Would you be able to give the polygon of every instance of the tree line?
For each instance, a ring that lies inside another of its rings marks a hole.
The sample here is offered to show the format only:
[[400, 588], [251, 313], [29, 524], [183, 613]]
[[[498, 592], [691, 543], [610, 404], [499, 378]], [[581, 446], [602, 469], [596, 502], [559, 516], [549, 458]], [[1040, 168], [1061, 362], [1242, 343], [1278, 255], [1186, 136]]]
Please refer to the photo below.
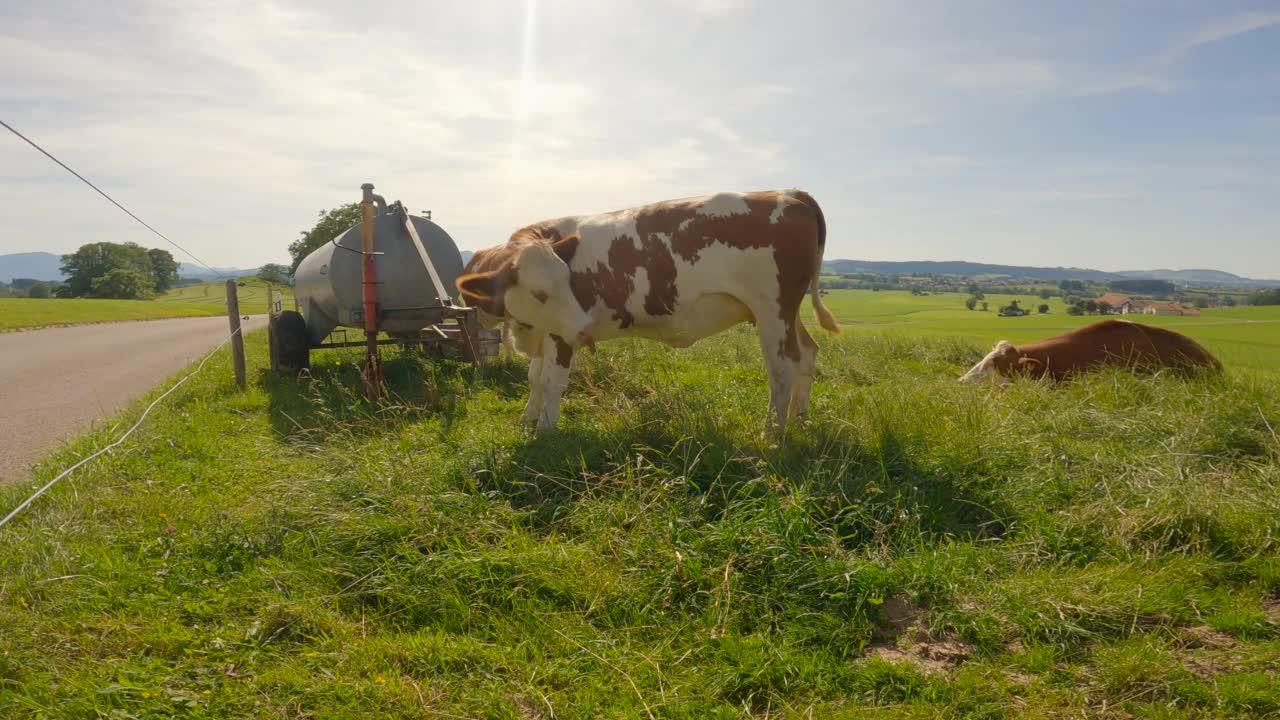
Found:
[[62, 256], [60, 268], [66, 280], [55, 292], [58, 297], [84, 297], [118, 299], [148, 299], [175, 286], [178, 280], [178, 264], [167, 250], [156, 248], [147, 249], [133, 242], [122, 243], [99, 242], [83, 245], [74, 253]]

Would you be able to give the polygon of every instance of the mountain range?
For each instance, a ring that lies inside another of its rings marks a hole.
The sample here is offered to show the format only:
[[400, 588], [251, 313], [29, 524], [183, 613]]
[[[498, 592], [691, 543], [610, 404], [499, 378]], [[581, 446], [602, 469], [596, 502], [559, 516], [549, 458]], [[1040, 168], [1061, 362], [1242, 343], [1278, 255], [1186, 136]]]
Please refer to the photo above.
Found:
[[[1166, 269], [1109, 272], [1085, 268], [1015, 266], [957, 261], [921, 261], [893, 262], [838, 259], [823, 262], [825, 272], [889, 275], [935, 274], [975, 278], [1005, 279], [1021, 281], [1056, 282], [1063, 280], [1089, 280], [1103, 282], [1129, 278], [1166, 280], [1180, 285], [1230, 287], [1257, 287], [1280, 286], [1280, 280], [1262, 280], [1246, 278], [1224, 271], [1209, 269], [1170, 270]], [[59, 255], [44, 251], [0, 255], [0, 283], [10, 283], [16, 278], [30, 278], [40, 280], [58, 280], [62, 279]], [[206, 280], [229, 276], [233, 277], [255, 273], [258, 268], [215, 268], [216, 272], [199, 265], [179, 263], [180, 277]], [[463, 261], [469, 259], [471, 251], [462, 251]]]
[[1251, 279], [1223, 271], [1208, 269], [1170, 270], [1166, 269], [1107, 272], [1088, 268], [1015, 266], [957, 261], [914, 261], [900, 262], [845, 260], [829, 260], [823, 263], [824, 271], [840, 273], [864, 273], [880, 275], [907, 275], [930, 274], [975, 278], [1004, 279], [1022, 281], [1055, 282], [1063, 280], [1087, 280], [1103, 282], [1126, 279], [1149, 279], [1166, 280], [1179, 285], [1229, 287], [1259, 287], [1280, 286], [1280, 280]]

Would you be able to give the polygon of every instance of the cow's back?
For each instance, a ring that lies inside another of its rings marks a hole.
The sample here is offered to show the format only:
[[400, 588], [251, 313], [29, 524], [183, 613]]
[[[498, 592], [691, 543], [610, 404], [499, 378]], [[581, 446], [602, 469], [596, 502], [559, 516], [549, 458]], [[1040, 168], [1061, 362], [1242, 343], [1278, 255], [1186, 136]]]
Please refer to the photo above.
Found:
[[1221, 364], [1211, 353], [1189, 337], [1167, 329], [1124, 320], [1105, 320], [1019, 349], [1020, 354], [1041, 360], [1046, 371], [1055, 377], [1060, 378], [1075, 372], [1105, 365], [1148, 369], [1205, 367], [1221, 369]]

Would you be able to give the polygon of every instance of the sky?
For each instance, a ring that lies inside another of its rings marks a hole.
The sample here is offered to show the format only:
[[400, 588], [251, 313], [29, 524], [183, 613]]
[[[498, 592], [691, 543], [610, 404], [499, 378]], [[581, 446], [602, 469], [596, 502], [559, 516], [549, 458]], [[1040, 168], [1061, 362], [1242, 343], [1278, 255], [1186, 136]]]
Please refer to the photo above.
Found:
[[[605, 211], [690, 195], [796, 187], [809, 191], [824, 208], [829, 228], [827, 259], [952, 260], [1104, 269], [1213, 268], [1258, 278], [1280, 278], [1280, 2], [1129, 0], [1044, 2], [655, 0], [434, 0], [430, 2], [179, 2], [8, 0], [0, 5], [0, 115], [209, 264], [240, 267], [287, 261], [286, 247], [327, 208], [358, 200], [363, 181], [414, 210], [428, 209], [463, 250], [503, 243], [514, 229], [540, 219]], [[88, 241], [163, 243], [15, 137], [2, 132], [0, 146], [0, 252], [68, 252]]]

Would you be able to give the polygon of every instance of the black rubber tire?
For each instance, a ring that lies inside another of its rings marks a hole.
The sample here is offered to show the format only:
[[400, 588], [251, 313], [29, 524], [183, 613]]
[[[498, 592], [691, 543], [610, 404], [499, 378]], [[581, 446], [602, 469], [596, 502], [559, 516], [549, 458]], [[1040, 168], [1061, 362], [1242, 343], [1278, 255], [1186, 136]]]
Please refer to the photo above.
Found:
[[309, 359], [310, 345], [305, 321], [300, 313], [293, 311], [284, 311], [274, 318], [271, 329], [277, 361], [277, 367], [281, 372], [297, 374], [303, 370], [309, 370]]

